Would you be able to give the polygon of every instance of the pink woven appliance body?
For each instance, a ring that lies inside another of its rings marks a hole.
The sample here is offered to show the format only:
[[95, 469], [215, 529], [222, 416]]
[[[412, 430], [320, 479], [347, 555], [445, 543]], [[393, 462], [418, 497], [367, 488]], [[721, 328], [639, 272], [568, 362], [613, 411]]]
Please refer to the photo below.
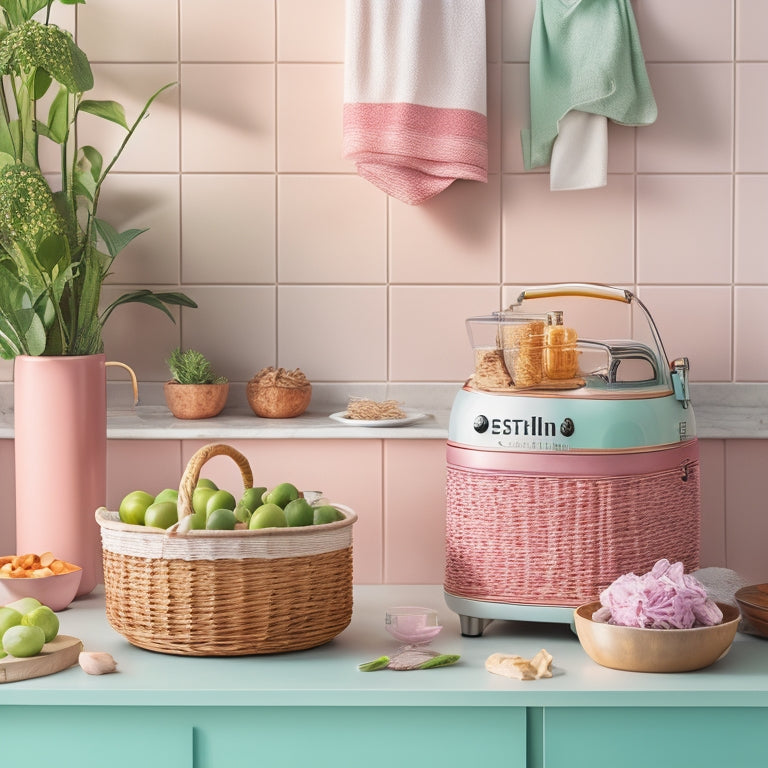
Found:
[[[498, 454], [448, 445], [445, 588], [448, 593], [463, 598], [506, 603], [574, 607], [598, 598], [600, 592], [623, 573], [648, 571], [659, 558], [683, 562], [686, 572], [699, 567], [700, 499], [698, 445], [693, 439], [677, 447], [639, 454], [605, 454], [596, 459], [577, 455], [520, 454], [521, 472], [515, 468], [515, 453]], [[492, 468], [481, 468], [486, 455]]]

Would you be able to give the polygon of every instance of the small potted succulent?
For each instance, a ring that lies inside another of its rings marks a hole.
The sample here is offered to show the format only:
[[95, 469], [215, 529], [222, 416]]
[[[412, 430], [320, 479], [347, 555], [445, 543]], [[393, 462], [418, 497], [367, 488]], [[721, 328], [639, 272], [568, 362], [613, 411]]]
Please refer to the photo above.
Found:
[[173, 378], [165, 383], [164, 388], [166, 402], [174, 417], [182, 419], [197, 419], [214, 417], [222, 411], [226, 403], [229, 389], [228, 378], [215, 375], [211, 362], [198, 350], [175, 348], [166, 362]]

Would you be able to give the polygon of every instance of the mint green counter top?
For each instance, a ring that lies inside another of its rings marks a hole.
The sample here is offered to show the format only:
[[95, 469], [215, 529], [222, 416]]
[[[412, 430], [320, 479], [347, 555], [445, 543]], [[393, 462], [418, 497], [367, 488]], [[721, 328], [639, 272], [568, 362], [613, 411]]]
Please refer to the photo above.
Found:
[[[568, 625], [494, 621], [481, 637], [461, 638], [457, 617], [445, 606], [441, 586], [355, 586], [353, 618], [349, 627], [331, 643], [315, 649], [276, 655], [229, 658], [176, 657], [135, 648], [109, 626], [104, 614], [102, 586], [94, 594], [77, 599], [69, 609], [60, 613], [61, 632], [81, 638], [86, 650], [110, 652], [118, 662], [119, 673], [103, 676], [87, 676], [78, 666], [50, 676], [0, 686], [0, 705], [50, 705], [212, 707], [222, 706], [491, 707], [768, 707], [768, 641], [739, 633], [729, 653], [712, 667], [692, 673], [656, 675], [621, 672], [600, 667], [587, 657]], [[431, 645], [442, 652], [461, 654], [461, 661], [455, 666], [432, 670], [360, 672], [356, 665], [395, 651], [399, 644], [385, 632], [383, 621], [386, 607], [401, 604], [423, 605], [437, 609], [443, 629]], [[553, 655], [553, 678], [519, 682], [491, 674], [484, 669], [484, 660], [494, 652], [518, 654], [529, 659], [543, 646]]]
[[[590, 661], [567, 625], [493, 622], [479, 638], [461, 638], [457, 617], [446, 608], [440, 586], [357, 586], [352, 624], [327, 646], [281, 655], [232, 658], [174, 657], [133, 648], [107, 625], [101, 593], [81, 598], [60, 615], [62, 633], [81, 637], [87, 650], [110, 652], [120, 664], [117, 674], [91, 677], [77, 666], [47, 677], [0, 685], [0, 739], [4, 765], [28, 765], [32, 753], [37, 762], [71, 768], [135, 768], [139, 766], [190, 768], [254, 765], [276, 768], [380, 768], [465, 767], [479, 764], [519, 768], [600, 768], [695, 765], [699, 768], [765, 765], [764, 737], [768, 720], [768, 641], [740, 634], [728, 654], [708, 669], [677, 675], [632, 674], [605, 669]], [[432, 643], [438, 651], [462, 654], [457, 665], [434, 670], [359, 672], [357, 664], [397, 650], [397, 643], [383, 630], [385, 608], [399, 604], [419, 604], [438, 609], [443, 630]], [[484, 660], [495, 651], [531, 657], [544, 646], [554, 656], [552, 679], [515, 681], [486, 672]]]

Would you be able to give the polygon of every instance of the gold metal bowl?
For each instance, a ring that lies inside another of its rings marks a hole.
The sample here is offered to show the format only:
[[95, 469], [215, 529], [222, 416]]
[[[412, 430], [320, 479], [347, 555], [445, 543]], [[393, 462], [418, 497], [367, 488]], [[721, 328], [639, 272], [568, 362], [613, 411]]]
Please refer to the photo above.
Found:
[[681, 629], [654, 629], [620, 626], [592, 620], [592, 615], [600, 606], [600, 602], [593, 602], [576, 608], [574, 616], [576, 632], [584, 650], [598, 664], [610, 668], [625, 671], [667, 673], [692, 671], [709, 666], [723, 656], [731, 646], [739, 624], [740, 614], [737, 607], [723, 603], [717, 603], [723, 614], [723, 620], [719, 625]]

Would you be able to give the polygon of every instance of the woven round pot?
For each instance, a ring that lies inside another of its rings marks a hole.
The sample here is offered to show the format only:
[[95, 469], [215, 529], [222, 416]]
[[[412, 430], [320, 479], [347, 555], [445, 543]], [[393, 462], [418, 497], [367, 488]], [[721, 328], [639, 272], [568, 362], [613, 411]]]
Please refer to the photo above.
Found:
[[280, 528], [182, 531], [181, 522], [192, 514], [191, 498], [205, 462], [215, 456], [228, 456], [238, 464], [245, 489], [252, 487], [253, 476], [246, 457], [230, 446], [210, 443], [192, 456], [180, 481], [178, 506], [180, 523], [166, 530], [122, 523], [118, 512], [99, 508], [95, 515], [101, 529], [107, 619], [112, 627], [135, 646], [164, 653], [189, 656], [235, 656], [276, 653], [306, 649], [329, 642], [349, 625], [352, 615], [352, 528], [358, 515], [345, 505], [333, 503], [344, 515], [344, 519], [323, 525]]
[[175, 381], [167, 381], [164, 386], [164, 392], [167, 406], [175, 417], [181, 419], [195, 419], [210, 418], [219, 414], [226, 405], [229, 389], [229, 383], [209, 384], [180, 384]]
[[312, 388], [309, 383], [301, 387], [282, 387], [271, 384], [264, 385], [252, 380], [248, 382], [246, 392], [248, 401], [254, 413], [258, 416], [268, 418], [290, 418], [298, 416], [305, 412], [311, 400]]

